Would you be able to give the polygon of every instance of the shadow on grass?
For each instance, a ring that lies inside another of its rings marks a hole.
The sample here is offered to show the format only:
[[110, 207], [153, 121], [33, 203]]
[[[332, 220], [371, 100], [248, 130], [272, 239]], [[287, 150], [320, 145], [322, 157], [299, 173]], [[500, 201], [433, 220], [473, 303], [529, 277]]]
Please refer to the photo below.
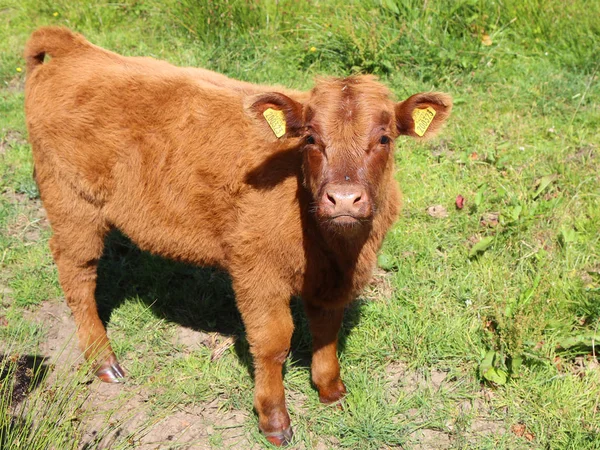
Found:
[[[110, 322], [111, 313], [128, 298], [139, 298], [159, 317], [185, 327], [204, 332], [216, 332], [222, 335], [236, 337], [235, 349], [237, 356], [253, 377], [252, 361], [241, 317], [236, 307], [234, 293], [229, 275], [219, 269], [194, 266], [170, 260], [142, 251], [123, 234], [115, 230], [106, 238], [104, 254], [99, 263], [96, 295], [100, 316], [104, 323]], [[311, 339], [301, 300], [295, 297], [292, 302], [295, 330], [292, 339], [291, 360], [297, 366], [309, 368], [311, 359]], [[346, 311], [343, 326], [339, 336], [339, 349], [343, 353], [349, 332], [359, 323], [361, 302], [354, 302]]]
[[47, 362], [48, 358], [38, 355], [4, 355], [0, 354], [0, 391], [3, 396], [10, 396], [10, 404], [14, 407], [23, 400], [31, 392], [37, 388], [50, 372], [51, 368]]

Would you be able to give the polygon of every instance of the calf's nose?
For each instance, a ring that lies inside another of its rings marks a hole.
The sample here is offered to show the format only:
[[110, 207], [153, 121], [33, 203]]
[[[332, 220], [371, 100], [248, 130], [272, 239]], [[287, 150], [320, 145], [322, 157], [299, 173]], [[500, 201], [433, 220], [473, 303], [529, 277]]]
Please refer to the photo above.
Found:
[[328, 211], [330, 216], [349, 215], [359, 217], [368, 214], [368, 197], [364, 187], [357, 185], [329, 185], [325, 190], [322, 198], [322, 202]]

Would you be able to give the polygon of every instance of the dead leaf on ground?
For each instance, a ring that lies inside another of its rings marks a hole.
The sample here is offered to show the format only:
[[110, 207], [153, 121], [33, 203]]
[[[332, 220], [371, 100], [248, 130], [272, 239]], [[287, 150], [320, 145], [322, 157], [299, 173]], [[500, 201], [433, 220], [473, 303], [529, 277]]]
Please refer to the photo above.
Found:
[[534, 440], [535, 436], [534, 434], [530, 432], [526, 432], [524, 436], [526, 440], [530, 442]]
[[589, 371], [597, 371], [600, 367], [600, 363], [597, 358], [591, 356], [588, 358], [587, 367]]
[[499, 222], [499, 213], [495, 212], [491, 212], [487, 213], [483, 213], [483, 214], [480, 220], [480, 225], [485, 227], [489, 227], [492, 228], [497, 226]]
[[566, 157], [566, 162], [573, 162], [573, 161], [582, 163], [589, 159], [593, 158], [595, 155], [595, 148], [590, 146], [580, 148], [577, 152]]
[[494, 333], [496, 330], [496, 324], [493, 320], [489, 319], [485, 319], [483, 324], [483, 328], [488, 331]]
[[457, 209], [463, 209], [464, 207], [465, 199], [462, 195], [458, 195], [456, 198], [455, 203]]
[[526, 440], [531, 442], [535, 437], [535, 435], [529, 431], [527, 429], [526, 425], [522, 423], [517, 423], [519, 424], [515, 424], [511, 427], [511, 431], [517, 436], [520, 437], [524, 437]]
[[591, 267], [585, 270], [589, 273], [592, 274], [600, 275], [600, 265], [596, 265], [598, 266]]
[[215, 361], [222, 357], [227, 350], [234, 345], [236, 341], [236, 337], [230, 336], [217, 345], [213, 350], [211, 354], [211, 361]]
[[560, 356], [555, 356], [553, 360], [553, 362], [556, 368], [559, 372], [561, 372], [563, 371], [562, 358], [561, 360]]
[[491, 46], [492, 44], [492, 40], [490, 36], [486, 34], [485, 33], [482, 37], [482, 44], [485, 46]]
[[481, 393], [484, 400], [485, 401], [489, 403], [496, 397], [496, 394], [491, 389], [487, 388], [482, 388]]
[[446, 218], [450, 215], [449, 214], [447, 210], [444, 206], [440, 205], [433, 205], [435, 206], [431, 206], [427, 209], [427, 213], [432, 217], [440, 219], [442, 218]]
[[572, 374], [580, 378], [584, 378], [587, 374], [596, 372], [599, 369], [600, 365], [597, 359], [592, 355], [584, 356], [579, 356], [574, 358], [573, 364], [570, 369]]
[[[527, 431], [527, 426], [523, 423], [517, 423], [510, 427], [510, 431], [512, 431], [514, 435], [520, 437], [524, 437], [528, 440], [529, 440], [533, 439], [533, 435]], [[531, 436], [531, 439], [530, 439], [526, 436]]]
[[553, 191], [555, 192], [548, 193], [543, 196], [543, 199], [547, 201], [548, 201], [557, 197], [558, 197], [559, 193], [560, 192]]

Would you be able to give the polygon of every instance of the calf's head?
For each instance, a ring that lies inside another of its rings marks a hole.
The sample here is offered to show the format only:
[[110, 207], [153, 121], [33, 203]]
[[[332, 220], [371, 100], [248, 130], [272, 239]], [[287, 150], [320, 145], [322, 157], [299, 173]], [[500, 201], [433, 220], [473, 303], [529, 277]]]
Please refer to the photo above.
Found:
[[369, 227], [385, 199], [388, 187], [393, 179], [393, 159], [394, 141], [400, 134], [420, 138], [427, 138], [434, 135], [448, 116], [452, 106], [450, 95], [439, 93], [424, 93], [416, 94], [401, 102], [395, 103], [390, 97], [389, 91], [372, 76], [354, 76], [342, 79], [336, 78], [319, 80], [306, 99], [298, 101], [279, 93], [260, 94], [252, 98], [249, 107], [269, 137], [292, 141], [303, 153], [304, 184], [312, 196], [316, 217], [323, 227], [338, 234], [352, 234], [358, 230]]

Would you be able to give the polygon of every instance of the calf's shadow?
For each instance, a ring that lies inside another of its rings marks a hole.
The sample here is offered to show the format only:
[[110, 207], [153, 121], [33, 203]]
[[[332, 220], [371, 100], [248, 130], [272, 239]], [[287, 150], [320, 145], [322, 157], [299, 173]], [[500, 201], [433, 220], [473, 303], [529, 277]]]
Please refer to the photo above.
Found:
[[[166, 259], [141, 250], [121, 232], [113, 231], [106, 237], [104, 253], [99, 263], [96, 296], [100, 317], [106, 326], [113, 312], [127, 299], [137, 298], [150, 308], [156, 316], [196, 331], [216, 332], [222, 335], [235, 337], [235, 352], [252, 377], [254, 376], [252, 361], [241, 317], [236, 307], [234, 291], [228, 274], [216, 268], [194, 266]], [[292, 339], [290, 359], [294, 365], [308, 369], [311, 361], [311, 337], [301, 300], [296, 298], [291, 300], [295, 329]], [[343, 353], [351, 330], [359, 323], [361, 300], [352, 303], [345, 312], [343, 325], [339, 335], [339, 351]]]

